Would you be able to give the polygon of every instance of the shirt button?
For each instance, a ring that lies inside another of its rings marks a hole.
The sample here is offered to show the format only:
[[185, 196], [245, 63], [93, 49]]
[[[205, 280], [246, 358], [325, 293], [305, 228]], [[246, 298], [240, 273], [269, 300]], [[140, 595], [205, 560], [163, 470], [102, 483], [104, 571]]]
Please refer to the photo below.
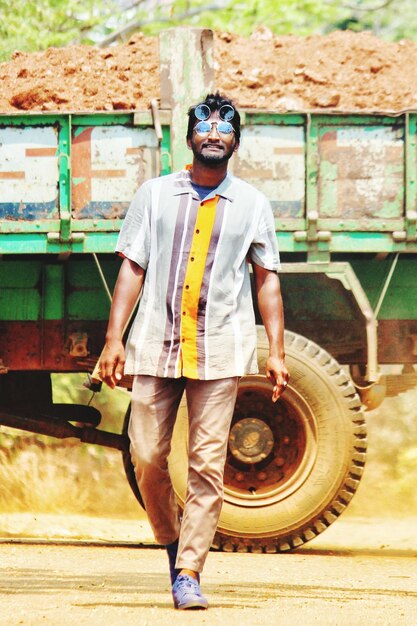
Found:
[[184, 317], [186, 315], [186, 311], [183, 311], [182, 314]]
[[192, 257], [190, 259], [192, 263], [194, 261], [194, 257]]
[[185, 289], [189, 290], [187, 289], [189, 289], [189, 285], [185, 285]]
[[201, 233], [200, 232], [199, 228], [198, 230], [197, 228], [195, 232], [197, 233], [195, 234], [197, 234]]
[[185, 338], [182, 338], [181, 342], [182, 341], [183, 344], [185, 342]]

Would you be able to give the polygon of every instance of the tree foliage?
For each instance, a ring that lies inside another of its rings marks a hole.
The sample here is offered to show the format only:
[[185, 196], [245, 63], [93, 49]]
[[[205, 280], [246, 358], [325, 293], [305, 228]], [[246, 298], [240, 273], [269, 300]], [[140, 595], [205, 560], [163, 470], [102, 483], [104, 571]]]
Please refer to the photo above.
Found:
[[51, 46], [61, 47], [69, 43], [92, 43], [95, 30], [106, 32], [106, 23], [114, 13], [117, 5], [116, 0], [38, 0], [32, 3], [25, 0], [0, 0], [0, 35], [2, 43], [0, 58], [7, 59], [15, 50], [28, 51], [41, 50]]
[[0, 33], [3, 44], [0, 58], [8, 58], [14, 50], [39, 50], [51, 46], [63, 46], [70, 43], [95, 43], [106, 45], [116, 41], [124, 41], [134, 32], [140, 30], [148, 34], [157, 34], [161, 29], [181, 25], [206, 27], [248, 35], [261, 26], [265, 26], [275, 33], [304, 35], [329, 32], [336, 29], [369, 30], [386, 39], [417, 38], [417, 13], [414, 6], [415, 0], [83, 0], [38, 0], [32, 3], [25, 0], [0, 0]]
[[[197, 26], [205, 26], [247, 35], [260, 26], [266, 26], [274, 33], [282, 35], [293, 33], [299, 35], [328, 32], [336, 29], [369, 30], [382, 37], [397, 40], [403, 38], [415, 39], [417, 35], [417, 13], [415, 9], [415, 0], [216, 0], [167, 0], [158, 4], [158, 8], [153, 17], [153, 23], [143, 24], [142, 28], [155, 30], [161, 27], [161, 17], [173, 24], [187, 24]], [[137, 7], [138, 22], [143, 22], [142, 12], [145, 2], [139, 0]]]

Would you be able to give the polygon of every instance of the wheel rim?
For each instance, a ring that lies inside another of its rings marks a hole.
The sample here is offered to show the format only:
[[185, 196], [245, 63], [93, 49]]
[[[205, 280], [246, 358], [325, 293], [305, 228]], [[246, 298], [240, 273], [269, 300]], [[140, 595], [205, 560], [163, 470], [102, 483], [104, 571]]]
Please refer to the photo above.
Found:
[[285, 499], [300, 488], [312, 471], [317, 455], [317, 427], [314, 413], [297, 391], [290, 384], [283, 397], [275, 404], [271, 402], [271, 387], [264, 377], [253, 376], [241, 379], [230, 432], [224, 480], [224, 501], [244, 507], [264, 506]]

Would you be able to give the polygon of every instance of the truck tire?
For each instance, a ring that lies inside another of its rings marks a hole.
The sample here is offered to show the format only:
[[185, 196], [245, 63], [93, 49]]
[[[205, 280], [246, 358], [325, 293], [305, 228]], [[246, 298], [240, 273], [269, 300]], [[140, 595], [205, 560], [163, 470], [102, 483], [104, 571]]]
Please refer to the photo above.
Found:
[[[271, 386], [263, 374], [268, 354], [268, 342], [263, 328], [258, 328], [258, 353], [259, 375], [243, 377], [240, 382], [237, 401], [230, 432], [224, 482], [225, 498], [213, 547], [227, 551], [282, 552], [297, 548], [323, 531], [342, 513], [356, 492], [364, 468], [366, 448], [366, 428], [360, 400], [348, 375], [328, 353], [306, 338], [289, 331], [285, 331], [286, 363], [291, 375], [288, 388], [276, 404], [271, 403]], [[184, 505], [186, 490], [187, 466], [187, 410], [184, 399], [178, 412], [169, 464], [172, 480], [180, 507]], [[133, 468], [126, 472], [132, 477]], [[135, 495], [139, 498], [136, 482]]]

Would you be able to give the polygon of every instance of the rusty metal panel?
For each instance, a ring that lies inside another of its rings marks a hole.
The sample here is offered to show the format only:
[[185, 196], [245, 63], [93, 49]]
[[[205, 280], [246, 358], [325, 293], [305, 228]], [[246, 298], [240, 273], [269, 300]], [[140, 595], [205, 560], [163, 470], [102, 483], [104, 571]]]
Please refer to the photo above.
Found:
[[100, 218], [113, 219], [123, 217], [136, 190], [145, 180], [159, 175], [159, 165], [158, 142], [153, 128], [135, 128], [119, 125], [107, 126], [75, 127], [73, 131], [71, 150], [72, 174], [71, 192], [72, 196], [72, 213], [74, 218]]
[[378, 324], [378, 357], [380, 363], [417, 363], [417, 319], [402, 320], [395, 319], [389, 320], [380, 320]]
[[404, 129], [400, 126], [380, 126], [372, 125], [335, 127], [330, 125], [320, 125], [318, 145], [319, 157], [319, 182], [318, 197], [319, 214], [320, 218], [367, 219], [371, 218], [388, 219], [402, 217], [404, 209]]
[[42, 323], [33, 321], [4, 321], [0, 320], [0, 354], [4, 364], [9, 369], [39, 369], [42, 351]]
[[85, 321], [69, 322], [65, 320], [31, 321], [0, 321], [0, 357], [7, 368], [11, 370], [26, 370], [75, 371], [83, 371], [87, 369], [82, 363], [83, 357], [75, 350], [74, 355], [74, 335], [84, 335], [86, 349], [90, 355], [99, 355], [104, 344], [107, 321]]
[[304, 128], [300, 126], [255, 125], [243, 127], [240, 147], [231, 163], [231, 171], [236, 175], [253, 184], [267, 196], [271, 202], [276, 217], [302, 217], [304, 212], [305, 196], [305, 141]]
[[11, 220], [32, 220], [55, 218], [58, 213], [58, 184], [59, 174], [58, 151], [58, 128], [51, 126], [1, 127], [0, 128], [0, 218]]

